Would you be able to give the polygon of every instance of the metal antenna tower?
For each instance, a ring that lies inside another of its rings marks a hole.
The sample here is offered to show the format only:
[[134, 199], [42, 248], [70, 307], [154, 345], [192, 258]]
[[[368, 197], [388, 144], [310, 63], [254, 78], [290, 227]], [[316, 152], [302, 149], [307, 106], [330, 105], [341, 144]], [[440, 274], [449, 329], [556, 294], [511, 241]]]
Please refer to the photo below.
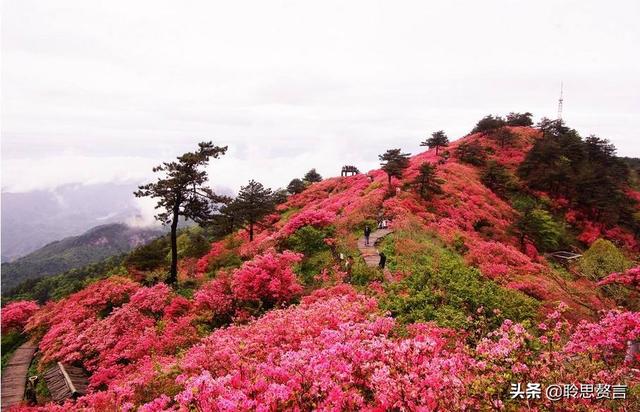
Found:
[[560, 96], [558, 102], [558, 113], [557, 118], [558, 120], [562, 120], [563, 100], [563, 84], [561, 81], [561, 85]]

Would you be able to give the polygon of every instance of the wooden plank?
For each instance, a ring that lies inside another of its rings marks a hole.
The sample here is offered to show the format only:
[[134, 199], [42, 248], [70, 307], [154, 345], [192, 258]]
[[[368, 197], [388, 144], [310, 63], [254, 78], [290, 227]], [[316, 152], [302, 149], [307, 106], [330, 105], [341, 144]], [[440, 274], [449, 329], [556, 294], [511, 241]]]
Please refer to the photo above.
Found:
[[26, 384], [28, 370], [37, 346], [31, 342], [27, 342], [22, 345], [15, 351], [4, 370], [2, 374], [1, 384], [2, 388], [1, 401], [1, 408], [4, 409], [18, 404], [23, 400]]

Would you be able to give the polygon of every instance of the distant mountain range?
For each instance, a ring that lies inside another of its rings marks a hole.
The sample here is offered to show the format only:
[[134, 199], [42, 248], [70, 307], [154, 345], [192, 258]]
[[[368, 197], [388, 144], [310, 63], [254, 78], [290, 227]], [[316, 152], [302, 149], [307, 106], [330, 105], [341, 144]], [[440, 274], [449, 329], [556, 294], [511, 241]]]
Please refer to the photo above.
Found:
[[2, 264], [2, 289], [8, 291], [25, 280], [45, 276], [50, 276], [102, 260], [107, 257], [127, 252], [135, 247], [146, 243], [163, 234], [162, 230], [158, 229], [140, 228], [131, 227], [121, 223], [115, 223], [95, 227], [80, 235], [65, 238], [61, 240], [52, 242], [37, 250], [12, 262]]
[[125, 222], [135, 219], [139, 212], [134, 200], [133, 192], [136, 188], [135, 184], [105, 183], [101, 184], [84, 185], [80, 184], [66, 185], [50, 190], [40, 190], [21, 193], [2, 192], [2, 209], [1, 222], [2, 248], [1, 252], [2, 262], [9, 262], [26, 255], [51, 242], [70, 236], [76, 236], [96, 226], [112, 223]]

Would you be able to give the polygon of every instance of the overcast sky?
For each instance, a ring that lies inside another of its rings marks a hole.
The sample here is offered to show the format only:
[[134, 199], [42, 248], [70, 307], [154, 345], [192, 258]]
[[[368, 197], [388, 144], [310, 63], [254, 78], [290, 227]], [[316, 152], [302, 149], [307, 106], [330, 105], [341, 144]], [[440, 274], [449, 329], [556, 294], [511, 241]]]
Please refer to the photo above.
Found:
[[640, 156], [640, 96], [640, 24], [640, 1], [627, 1], [333, 1], [176, 1], [4, 0], [2, 14], [2, 186], [4, 191], [23, 191], [75, 182], [100, 182], [148, 179], [151, 166], [194, 148], [198, 141], [209, 140], [229, 147], [228, 155], [210, 166], [214, 187], [235, 190], [253, 177], [275, 188], [315, 166], [323, 176], [337, 175], [342, 164], [355, 164], [365, 171], [377, 166], [377, 154], [396, 146], [415, 154], [426, 135], [441, 128], [453, 139], [465, 135], [484, 114], [531, 110], [536, 118], [556, 116], [560, 81], [564, 82], [566, 122], [585, 136], [592, 133], [611, 139], [621, 155]]

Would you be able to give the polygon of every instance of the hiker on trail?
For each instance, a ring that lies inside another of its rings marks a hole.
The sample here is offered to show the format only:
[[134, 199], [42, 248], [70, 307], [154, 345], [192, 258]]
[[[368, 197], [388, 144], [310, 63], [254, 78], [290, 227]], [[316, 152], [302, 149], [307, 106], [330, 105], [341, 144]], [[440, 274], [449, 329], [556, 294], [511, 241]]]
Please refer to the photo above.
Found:
[[369, 225], [366, 225], [364, 229], [365, 242], [365, 246], [369, 246], [369, 240], [371, 232], [371, 227], [370, 229]]
[[384, 269], [385, 268], [386, 260], [386, 256], [383, 251], [379, 251], [378, 253], [380, 257], [379, 267], [380, 269]]
[[350, 282], [351, 280], [353, 266], [355, 262], [353, 257], [352, 256], [348, 256], [345, 263], [345, 269], [346, 275], [343, 281]]

